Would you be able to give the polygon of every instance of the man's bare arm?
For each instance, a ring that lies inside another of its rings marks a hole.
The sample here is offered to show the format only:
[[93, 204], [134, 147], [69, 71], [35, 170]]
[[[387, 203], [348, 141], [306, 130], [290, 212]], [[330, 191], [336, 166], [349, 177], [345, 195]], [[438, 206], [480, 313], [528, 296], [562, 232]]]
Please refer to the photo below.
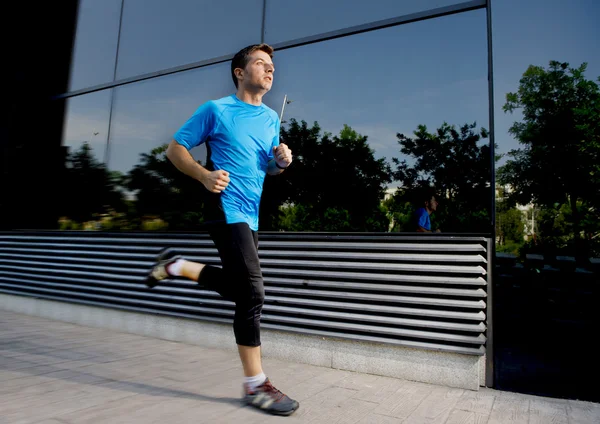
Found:
[[187, 149], [174, 140], [172, 140], [168, 147], [166, 154], [167, 158], [171, 161], [178, 170], [202, 183], [208, 190], [214, 193], [219, 193], [225, 189], [229, 182], [229, 173], [223, 170], [219, 170], [211, 172], [195, 161]]

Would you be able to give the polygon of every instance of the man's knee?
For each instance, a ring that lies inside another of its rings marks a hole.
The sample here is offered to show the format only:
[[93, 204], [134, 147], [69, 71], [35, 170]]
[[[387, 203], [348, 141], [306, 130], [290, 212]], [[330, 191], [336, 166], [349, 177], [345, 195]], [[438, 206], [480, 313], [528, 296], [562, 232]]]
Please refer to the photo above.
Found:
[[236, 309], [234, 321], [234, 331], [236, 339], [236, 344], [244, 346], [260, 346], [260, 322], [264, 300], [264, 292], [261, 297], [260, 294], [236, 303]]
[[263, 305], [265, 300], [264, 290], [261, 286], [260, 290], [255, 290], [253, 294], [249, 298], [245, 299], [239, 299], [236, 305], [236, 314], [244, 317], [246, 321], [255, 320], [259, 320], [262, 312]]
[[253, 292], [251, 298], [250, 303], [254, 305], [259, 305], [260, 303], [261, 308], [264, 303], [265, 297], [264, 284], [263, 286], [262, 278], [259, 284], [253, 284]]

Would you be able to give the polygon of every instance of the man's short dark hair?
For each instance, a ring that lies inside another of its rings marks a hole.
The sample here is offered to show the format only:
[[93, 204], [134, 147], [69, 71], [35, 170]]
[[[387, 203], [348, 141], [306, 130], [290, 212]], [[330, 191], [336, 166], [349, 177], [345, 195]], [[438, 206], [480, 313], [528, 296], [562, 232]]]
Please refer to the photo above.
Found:
[[258, 50], [262, 51], [268, 54], [272, 59], [274, 50], [270, 45], [263, 43], [248, 46], [238, 52], [233, 58], [231, 64], [231, 73], [233, 81], [237, 89], [238, 86], [238, 81], [234, 71], [238, 68], [244, 69], [248, 63], [250, 55], [254, 52]]
[[437, 198], [437, 194], [434, 188], [425, 188], [421, 190], [420, 189], [417, 199], [417, 203], [422, 207], [425, 202], [430, 202], [432, 198], [433, 197]]

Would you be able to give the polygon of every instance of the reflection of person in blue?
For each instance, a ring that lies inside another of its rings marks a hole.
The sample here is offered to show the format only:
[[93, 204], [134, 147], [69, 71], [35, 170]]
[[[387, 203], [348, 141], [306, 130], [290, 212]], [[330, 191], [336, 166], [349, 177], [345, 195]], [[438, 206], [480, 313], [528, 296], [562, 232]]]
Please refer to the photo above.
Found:
[[[430, 215], [437, 210], [438, 202], [434, 194], [429, 193], [422, 197], [422, 201], [423, 207], [418, 208], [415, 212], [415, 219], [417, 228], [416, 231], [419, 232], [433, 232], [431, 228], [431, 224]], [[435, 232], [441, 232], [438, 228]]]
[[[231, 76], [238, 92], [222, 98], [204, 103], [175, 134], [167, 150], [167, 157], [179, 170], [203, 184], [208, 196], [205, 217], [209, 233], [220, 255], [222, 268], [186, 260], [165, 248], [146, 278], [146, 284], [151, 288], [168, 278], [183, 277], [197, 282], [204, 288], [218, 292], [225, 299], [236, 303], [233, 328], [245, 376], [244, 390], [244, 403], [276, 415], [290, 415], [299, 407], [299, 403], [277, 390], [263, 372], [261, 358], [260, 320], [264, 301], [264, 287], [258, 252], [258, 239], [259, 205], [266, 175], [278, 175], [292, 163], [292, 151], [279, 140], [280, 120], [278, 114], [263, 104], [262, 98], [271, 88], [274, 78], [273, 49], [265, 44], [247, 46], [235, 55], [231, 64]], [[206, 168], [196, 162], [188, 151], [201, 144], [207, 145]]]

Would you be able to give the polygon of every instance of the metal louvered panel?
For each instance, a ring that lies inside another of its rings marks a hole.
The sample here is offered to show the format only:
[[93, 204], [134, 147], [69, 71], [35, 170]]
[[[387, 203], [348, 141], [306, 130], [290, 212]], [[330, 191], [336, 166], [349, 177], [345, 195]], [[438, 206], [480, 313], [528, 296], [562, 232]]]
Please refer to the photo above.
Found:
[[[378, 234], [260, 233], [260, 254], [265, 284], [266, 300], [262, 320], [264, 328], [365, 341], [390, 343], [404, 346], [478, 355], [485, 353], [489, 239], [476, 236]], [[161, 248], [170, 246], [189, 259], [219, 265], [219, 258], [207, 234], [110, 233], [74, 232], [0, 232], [0, 292], [16, 294], [145, 312], [180, 316], [231, 323], [234, 309], [232, 304], [192, 282], [182, 279], [167, 280], [151, 291], [142, 282]]]

